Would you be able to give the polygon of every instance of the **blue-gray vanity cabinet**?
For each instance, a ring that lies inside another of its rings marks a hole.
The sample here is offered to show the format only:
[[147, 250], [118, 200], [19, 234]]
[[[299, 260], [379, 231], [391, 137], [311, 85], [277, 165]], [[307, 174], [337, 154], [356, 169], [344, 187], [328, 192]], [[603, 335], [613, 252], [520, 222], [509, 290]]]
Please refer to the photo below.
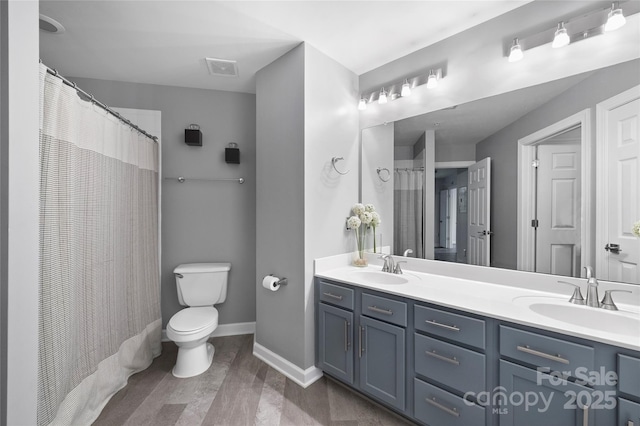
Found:
[[485, 408], [472, 403], [468, 403], [462, 398], [416, 378], [414, 381], [414, 417], [430, 426], [483, 426], [485, 423]]
[[572, 426], [591, 426], [595, 425], [593, 409], [583, 403], [584, 399], [591, 401], [593, 389], [553, 377], [545, 373], [541, 373], [536, 370], [518, 365], [501, 359], [500, 364], [500, 384], [504, 391], [504, 396], [497, 392], [492, 393], [490, 403], [493, 410], [499, 410], [500, 416], [500, 426], [549, 426], [553, 425]]
[[405, 329], [371, 318], [361, 315], [360, 319], [358, 356], [360, 369], [359, 382], [360, 389], [402, 411], [405, 411]]
[[627, 394], [640, 399], [640, 358], [637, 358], [621, 354], [618, 354], [618, 375], [619, 379], [618, 384], [618, 390], [623, 393]]
[[618, 426], [640, 426], [640, 403], [629, 401], [623, 398], [618, 398]]
[[318, 310], [318, 329], [320, 345], [318, 349], [319, 367], [325, 371], [342, 380], [353, 385], [354, 377], [353, 329], [353, 313], [345, 310], [334, 307], [324, 303], [320, 303]]

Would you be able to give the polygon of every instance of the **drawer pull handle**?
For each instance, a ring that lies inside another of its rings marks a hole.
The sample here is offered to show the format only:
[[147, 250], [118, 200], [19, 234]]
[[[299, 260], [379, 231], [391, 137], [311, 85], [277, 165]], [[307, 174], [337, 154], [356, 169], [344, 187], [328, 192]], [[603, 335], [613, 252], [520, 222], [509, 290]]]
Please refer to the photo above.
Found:
[[428, 403], [455, 417], [459, 417], [460, 413], [454, 408], [452, 409], [445, 406], [438, 402], [437, 402], [435, 397], [431, 398], [433, 399], [425, 399]]
[[336, 295], [328, 292], [324, 292], [323, 295], [324, 295], [331, 298], [338, 300], [342, 300], [343, 298], [343, 296], [341, 295]]
[[376, 306], [368, 306], [368, 309], [375, 312], [387, 315], [393, 315], [393, 311], [391, 310], [390, 310], [379, 308]]
[[523, 346], [517, 346], [517, 350], [522, 352], [540, 357], [565, 364], [569, 364], [570, 362], [569, 360], [562, 357], [559, 354], [557, 355], [548, 354], [543, 352], [532, 349], [527, 345]]
[[434, 320], [425, 320], [426, 323], [444, 328], [449, 330], [456, 331], [460, 331], [460, 328], [459, 328], [455, 325], [452, 326], [450, 325], [440, 323]]
[[430, 351], [432, 352], [426, 351], [425, 350], [425, 354], [437, 359], [456, 365], [460, 365], [460, 362], [455, 358], [457, 357], [449, 358], [439, 354], [434, 350]]

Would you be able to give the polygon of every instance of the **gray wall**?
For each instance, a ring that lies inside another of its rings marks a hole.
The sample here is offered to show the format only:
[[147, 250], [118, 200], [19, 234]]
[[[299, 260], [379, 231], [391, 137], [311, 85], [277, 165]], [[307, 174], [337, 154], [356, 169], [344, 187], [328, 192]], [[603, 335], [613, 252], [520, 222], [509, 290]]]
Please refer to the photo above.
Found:
[[[252, 290], [257, 297], [256, 316], [256, 342], [298, 366], [304, 365], [304, 260], [305, 256], [304, 235], [304, 45], [300, 45], [278, 59], [257, 73], [256, 108], [257, 160], [256, 174], [257, 180], [256, 205], [259, 212], [256, 217], [256, 288]], [[263, 277], [271, 273], [289, 278], [289, 284], [276, 292], [269, 292], [260, 285]]]
[[[517, 163], [518, 140], [541, 129], [587, 108], [591, 108], [592, 137], [591, 146], [595, 150], [595, 108], [596, 104], [634, 86], [640, 84], [640, 60], [634, 60], [600, 70], [542, 106], [477, 144], [476, 149], [476, 160], [492, 157], [492, 166], [491, 227], [494, 232], [491, 250], [492, 266], [515, 269], [517, 265], [516, 239], [517, 231]], [[591, 173], [591, 179], [595, 189], [595, 173]], [[595, 218], [595, 205], [591, 211]], [[590, 166], [595, 170], [595, 163]]]
[[[182, 308], [178, 302], [173, 270], [180, 263], [228, 261], [232, 263], [227, 300], [216, 307], [220, 314], [219, 324], [227, 324], [255, 321], [255, 302], [254, 281], [255, 277], [256, 189], [255, 96], [251, 94], [76, 78], [70, 78], [82, 88], [107, 105], [117, 107], [160, 110], [162, 114], [162, 175], [168, 177], [231, 178], [243, 176], [246, 182], [242, 185], [232, 182], [205, 182], [189, 181], [183, 184], [162, 179], [162, 312], [164, 328], [173, 314]], [[191, 147], [184, 144], [184, 130], [192, 123], [198, 124], [203, 134], [203, 147]], [[239, 165], [225, 164], [224, 149], [230, 141], [239, 144], [241, 160]]]
[[8, 59], [7, 2], [1, 1], [0, 6], [0, 426], [6, 425], [6, 386], [7, 350], [6, 338], [7, 328], [7, 275], [8, 245], [7, 239], [8, 223], [8, 104]]
[[[315, 359], [313, 287], [313, 259], [349, 251], [353, 237], [345, 228], [345, 219], [351, 207], [358, 199], [358, 145], [357, 76], [307, 44], [301, 44], [257, 73], [257, 229], [256, 282], [257, 306], [256, 343], [292, 363], [302, 371], [314, 366]], [[267, 291], [259, 284], [264, 276], [270, 273], [287, 277], [290, 283], [276, 292]], [[346, 175], [338, 175], [331, 166], [331, 157], [344, 157], [338, 166], [352, 171]]]

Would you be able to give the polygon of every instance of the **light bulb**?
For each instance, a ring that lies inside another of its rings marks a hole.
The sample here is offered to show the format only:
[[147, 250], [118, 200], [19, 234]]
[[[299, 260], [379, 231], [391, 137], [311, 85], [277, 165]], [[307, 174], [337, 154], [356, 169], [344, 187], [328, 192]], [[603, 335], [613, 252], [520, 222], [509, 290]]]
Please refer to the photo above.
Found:
[[618, 9], [615, 8], [615, 4], [612, 4], [611, 10], [608, 14], [608, 18], [603, 29], [607, 32], [616, 30], [620, 28], [625, 25], [626, 21], [625, 17], [624, 17], [622, 9], [618, 8]]
[[408, 96], [411, 94], [411, 90], [410, 85], [407, 78], [405, 81], [402, 86], [401, 92], [401, 96], [404, 97]]
[[510, 52], [508, 59], [509, 62], [516, 62], [522, 59], [523, 59], [523, 52], [520, 44], [518, 38], [514, 38], [513, 43], [511, 47]]
[[364, 98], [360, 98], [358, 105], [358, 110], [366, 110], [367, 104], [366, 106], [366, 102]]
[[436, 74], [435, 74], [434, 70], [430, 70], [426, 85], [427, 89], [431, 89], [437, 87], [438, 83]]
[[564, 22], [560, 22], [556, 31], [554, 37], [552, 44], [552, 48], [558, 48], [566, 46], [570, 43], [570, 38], [565, 27], [564, 26]]
[[386, 104], [387, 102], [387, 95], [386, 91], [382, 88], [379, 95], [378, 102], [380, 104]]

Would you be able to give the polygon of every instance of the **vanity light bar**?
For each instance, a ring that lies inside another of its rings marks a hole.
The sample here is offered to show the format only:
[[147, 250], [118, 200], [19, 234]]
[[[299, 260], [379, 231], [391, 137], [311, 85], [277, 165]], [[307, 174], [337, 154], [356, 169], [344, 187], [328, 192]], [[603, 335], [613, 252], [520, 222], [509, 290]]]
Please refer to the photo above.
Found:
[[[569, 44], [590, 38], [605, 33], [605, 26], [613, 7], [616, 12], [620, 10], [623, 15], [627, 17], [636, 14], [640, 12], [640, 2], [636, 1], [626, 1], [616, 6], [610, 5], [604, 8], [589, 12], [581, 16], [562, 21], [562, 28], [565, 29], [569, 37]], [[509, 58], [517, 40], [520, 50], [524, 51], [548, 44], [553, 42], [556, 34], [559, 29], [558, 22], [554, 26], [544, 31], [524, 37], [519, 36], [507, 45], [505, 45], [504, 56]], [[510, 60], [512, 63], [518, 60]]]
[[[401, 97], [405, 97], [410, 95], [412, 90], [418, 86], [425, 85], [430, 89], [433, 84], [433, 80], [437, 82], [443, 78], [443, 73], [442, 68], [432, 68], [427, 73], [411, 78], [405, 78], [397, 82], [386, 85], [380, 89], [363, 95], [359, 98], [358, 107], [359, 110], [365, 110], [368, 104], [375, 102], [382, 104], [395, 100]], [[382, 93], [386, 99], [381, 101], [380, 96]], [[406, 94], [402, 95], [403, 91]]]

